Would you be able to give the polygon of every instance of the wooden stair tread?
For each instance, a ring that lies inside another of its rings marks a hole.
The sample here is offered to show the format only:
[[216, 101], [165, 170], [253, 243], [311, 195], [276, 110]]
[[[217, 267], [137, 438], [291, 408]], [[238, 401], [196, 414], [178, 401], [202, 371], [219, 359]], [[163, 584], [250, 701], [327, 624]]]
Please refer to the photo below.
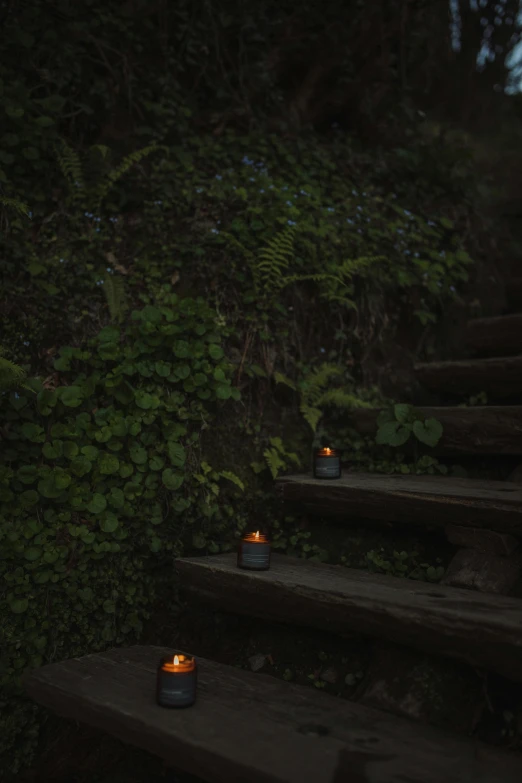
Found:
[[522, 393], [522, 356], [501, 357], [425, 363], [415, 364], [415, 370], [418, 381], [430, 389], [442, 392], [461, 394], [484, 391], [495, 397], [510, 397]]
[[[430, 453], [443, 454], [522, 454], [522, 406], [507, 406], [439, 407], [423, 407], [417, 408], [425, 418], [434, 418], [440, 421], [444, 429], [443, 435], [437, 447], [430, 449]], [[351, 416], [351, 424], [361, 434], [375, 436], [377, 429], [376, 420], [380, 409], [358, 409]]]
[[280, 497], [285, 501], [299, 504], [308, 511], [317, 515], [345, 517], [349, 515], [392, 522], [402, 522], [425, 526], [445, 526], [449, 524], [483, 528], [522, 536], [522, 488], [516, 483], [433, 476], [387, 475], [368, 473], [345, 473], [340, 479], [333, 481], [316, 479], [309, 475], [284, 476], [277, 479], [276, 489]]
[[477, 744], [467, 739], [446, 736], [443, 732], [301, 686], [286, 683], [266, 675], [255, 674], [199, 658], [198, 698], [193, 708], [171, 711], [156, 706], [154, 698], [156, 664], [161, 656], [173, 652], [165, 648], [137, 646], [47, 665], [33, 672], [25, 681], [27, 691], [34, 700], [66, 717], [86, 723], [155, 754], [179, 770], [192, 773], [211, 783], [330, 783], [347, 779], [336, 774], [341, 753], [343, 771], [350, 760], [350, 780], [368, 783], [397, 783], [408, 780], [424, 783], [518, 783], [522, 777], [522, 757]]
[[491, 356], [504, 356], [522, 352], [522, 312], [495, 317], [489, 317], [470, 320], [465, 328], [465, 339], [469, 348], [478, 353]]
[[514, 277], [509, 283], [506, 288], [506, 292], [507, 300], [510, 306], [514, 309], [522, 309], [522, 277]]
[[496, 671], [518, 682], [522, 682], [522, 600], [515, 598], [388, 576], [372, 574], [362, 570], [322, 564], [281, 555], [273, 555], [270, 570], [263, 572], [246, 571], [237, 567], [235, 554], [184, 558], [176, 561], [182, 589], [220, 609], [282, 622], [314, 627], [341, 634], [355, 632], [372, 637], [377, 637]]

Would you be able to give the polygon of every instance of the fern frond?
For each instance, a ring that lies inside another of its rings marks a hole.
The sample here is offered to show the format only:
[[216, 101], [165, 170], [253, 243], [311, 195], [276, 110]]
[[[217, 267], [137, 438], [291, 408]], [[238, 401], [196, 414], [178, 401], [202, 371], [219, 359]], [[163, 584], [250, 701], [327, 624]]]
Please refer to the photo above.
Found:
[[293, 381], [283, 374], [278, 372], [273, 372], [273, 378], [276, 384], [281, 384], [286, 386], [290, 388], [296, 392], [296, 386]]
[[306, 378], [306, 382], [303, 386], [302, 393], [302, 398], [305, 404], [311, 405], [313, 407], [317, 407], [317, 401], [324, 389], [330, 382], [333, 378], [343, 376], [345, 371], [340, 367], [336, 365], [328, 363], [324, 363]]
[[119, 166], [110, 172], [102, 182], [94, 188], [93, 196], [95, 203], [97, 209], [101, 203], [115, 184], [134, 166], [147, 156], [161, 148], [157, 145], [151, 145], [134, 152], [126, 156]]
[[322, 411], [315, 407], [310, 406], [304, 403], [300, 407], [300, 411], [303, 416], [305, 420], [310, 426], [313, 432], [315, 433], [318, 423], [322, 416]]
[[280, 469], [285, 467], [285, 463], [278, 452], [275, 448], [266, 448], [263, 453], [267, 465], [272, 475], [273, 479], [276, 478]]
[[294, 256], [295, 233], [295, 227], [289, 226], [270, 240], [265, 248], [259, 254], [258, 261], [251, 265], [256, 287], [266, 293], [272, 293], [280, 288], [285, 272], [288, 268]]
[[104, 283], [103, 288], [107, 303], [111, 319], [120, 323], [127, 309], [127, 300], [125, 284], [124, 280], [121, 276], [117, 276], [107, 273], [104, 279]]
[[79, 190], [84, 190], [85, 186], [83, 172], [83, 167], [78, 153], [71, 148], [64, 140], [61, 140], [59, 149], [56, 152], [59, 167], [63, 175], [71, 187], [72, 194], [76, 194]]
[[22, 215], [29, 216], [29, 210], [28, 206], [24, 203], [18, 200], [13, 198], [0, 196], [0, 206], [2, 206], [15, 211]]
[[345, 260], [338, 268], [338, 274], [343, 278], [351, 278], [356, 275], [360, 275], [376, 265], [387, 261], [386, 256], [363, 256], [358, 258]]
[[30, 390], [30, 387], [26, 385], [27, 378], [27, 374], [20, 366], [5, 358], [3, 349], [0, 348], [0, 393], [6, 391], [18, 388], [22, 388]]
[[245, 488], [243, 483], [236, 474], [230, 471], [220, 471], [220, 477], [225, 478], [235, 484], [239, 488], [240, 488], [243, 492]]
[[344, 390], [340, 388], [325, 390], [316, 401], [317, 406], [333, 405], [339, 408], [345, 409], [364, 408], [369, 408], [373, 407], [371, 404], [363, 400], [355, 394]]
[[251, 260], [255, 260], [255, 254], [247, 248], [232, 234], [225, 231], [221, 231], [221, 238], [228, 240], [230, 243], [241, 251], [246, 259]]

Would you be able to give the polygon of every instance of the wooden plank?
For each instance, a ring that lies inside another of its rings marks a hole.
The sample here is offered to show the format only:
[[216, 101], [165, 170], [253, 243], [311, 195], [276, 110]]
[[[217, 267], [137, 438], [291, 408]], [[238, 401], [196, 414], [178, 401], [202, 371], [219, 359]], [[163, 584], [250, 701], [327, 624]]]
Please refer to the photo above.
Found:
[[[163, 648], [136, 646], [45, 666], [29, 675], [25, 687], [32, 698], [64, 716], [94, 726], [157, 755], [178, 770], [193, 773], [209, 783], [332, 783], [341, 751], [346, 750], [358, 767], [357, 777], [349, 775], [349, 783], [397, 783], [411, 779], [423, 783], [521, 783], [522, 759], [485, 746], [478, 748], [467, 739], [450, 737], [435, 729], [407, 722], [382, 712], [260, 674], [254, 674], [199, 658], [198, 700], [194, 706], [185, 710], [165, 710], [156, 706], [154, 699], [155, 667], [159, 658], [171, 651]], [[424, 768], [423, 777], [408, 778], [406, 772]]]
[[333, 516], [343, 518], [358, 516], [364, 518], [434, 527], [452, 524], [488, 529], [522, 536], [522, 487], [516, 483], [430, 476], [388, 475], [365, 473], [345, 473], [339, 480], [325, 481], [307, 475], [287, 476], [276, 479], [276, 491], [284, 501], [297, 504], [311, 513], [323, 516]]
[[515, 681], [522, 682], [522, 601], [512, 597], [480, 594], [475, 591], [368, 573], [364, 571], [322, 564], [276, 555], [269, 571], [262, 573], [243, 571], [237, 568], [235, 556], [228, 554], [208, 557], [184, 558], [176, 562], [183, 589], [226, 611], [318, 628], [341, 634], [354, 631], [456, 659], [499, 672]]
[[[522, 406], [478, 406], [474, 407], [422, 407], [418, 409], [425, 418], [435, 418], [443, 424], [444, 431], [440, 442], [435, 449], [430, 449], [430, 453], [443, 454], [522, 454]], [[349, 421], [359, 434], [375, 436], [377, 429], [376, 419], [381, 409], [361, 409], [353, 412]]]
[[522, 353], [522, 312], [514, 314], [469, 320], [465, 329], [465, 340], [468, 347], [475, 353], [484, 356], [505, 356]]
[[522, 309], [522, 277], [514, 277], [509, 283], [506, 288], [506, 296], [510, 307], [514, 310], [518, 310]]
[[522, 356], [424, 363], [415, 365], [415, 372], [420, 383], [432, 390], [448, 393], [461, 394], [469, 394], [484, 391], [494, 397], [499, 398], [511, 397], [520, 394], [522, 387]]
[[[444, 768], [447, 762], [445, 757], [441, 758], [442, 763], [429, 770], [424, 767], [424, 761], [417, 755], [413, 755], [406, 761], [397, 758], [390, 746], [387, 760], [373, 753], [371, 747], [354, 751], [349, 748], [344, 749], [340, 752], [338, 769], [332, 783], [424, 783], [428, 780], [441, 783], [446, 780]], [[489, 778], [489, 770], [484, 766], [482, 758], [483, 750], [477, 744], [475, 757], [471, 755], [461, 761], [462, 765], [460, 771], [456, 774], [461, 776], [458, 780], [485, 783]], [[504, 780], [510, 780], [511, 771], [506, 771], [500, 767], [498, 771], [497, 783], [504, 783]], [[516, 770], [518, 755], [513, 754], [510, 760], [514, 773], [519, 774]], [[508, 777], [504, 778], [507, 773]]]

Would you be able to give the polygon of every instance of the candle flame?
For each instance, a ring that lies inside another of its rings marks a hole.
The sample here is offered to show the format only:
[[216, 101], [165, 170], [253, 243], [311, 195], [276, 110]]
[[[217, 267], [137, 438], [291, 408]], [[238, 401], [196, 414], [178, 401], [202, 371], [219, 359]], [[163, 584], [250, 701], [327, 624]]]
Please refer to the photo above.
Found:
[[255, 538], [258, 539], [259, 539], [260, 533], [258, 530], [255, 534]]
[[329, 447], [325, 447], [324, 449], [325, 453], [329, 455], [329, 453], [330, 455], [332, 450]]
[[175, 654], [173, 661], [174, 665], [177, 666], [179, 665], [180, 661], [179, 662], [179, 657], [176, 655]]

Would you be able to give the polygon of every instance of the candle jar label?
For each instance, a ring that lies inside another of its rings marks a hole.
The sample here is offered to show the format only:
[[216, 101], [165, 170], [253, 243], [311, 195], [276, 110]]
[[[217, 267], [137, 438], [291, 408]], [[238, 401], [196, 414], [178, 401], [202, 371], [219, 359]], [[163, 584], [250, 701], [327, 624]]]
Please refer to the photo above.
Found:
[[315, 457], [315, 468], [314, 472], [316, 477], [321, 478], [339, 478], [341, 474], [341, 468], [340, 457], [335, 456], [321, 457]]
[[161, 671], [158, 677], [158, 686], [157, 701], [160, 706], [169, 707], [185, 707], [194, 704], [196, 697], [196, 676], [195, 672], [179, 673], [169, 673]]
[[247, 568], [263, 570], [269, 568], [270, 558], [270, 543], [257, 543], [241, 542], [238, 561], [239, 566]]

